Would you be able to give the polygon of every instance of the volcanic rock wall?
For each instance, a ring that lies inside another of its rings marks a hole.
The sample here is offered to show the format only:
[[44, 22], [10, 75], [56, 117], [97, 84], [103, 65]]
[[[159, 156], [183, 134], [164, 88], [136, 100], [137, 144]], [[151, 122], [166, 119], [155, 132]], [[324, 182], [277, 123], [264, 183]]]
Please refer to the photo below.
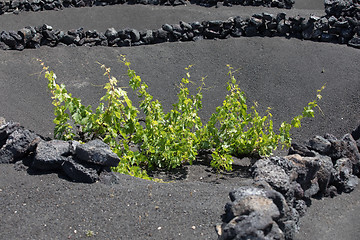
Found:
[[293, 239], [298, 227], [299, 218], [305, 215], [307, 209], [311, 204], [311, 197], [333, 197], [342, 192], [351, 192], [358, 185], [360, 174], [360, 126], [350, 134], [346, 134], [340, 140], [328, 133], [324, 137], [315, 136], [303, 144], [292, 144], [288, 156], [264, 158], [257, 161], [251, 168], [252, 176], [254, 181], [253, 186], [241, 187], [230, 193], [231, 202], [226, 204], [223, 219], [223, 224], [217, 227], [219, 240], [242, 239]]
[[280, 13], [276, 15], [266, 13], [256, 14], [249, 18], [233, 17], [223, 21], [219, 20], [187, 23], [182, 21], [177, 24], [164, 24], [161, 28], [153, 30], [124, 29], [118, 30], [111, 28], [107, 29], [105, 33], [80, 28], [66, 31], [53, 29], [51, 26], [45, 24], [37, 27], [30, 26], [16, 31], [2, 31], [0, 34], [0, 49], [5, 50], [15, 49], [16, 50], [22, 50], [26, 48], [38, 48], [41, 46], [48, 46], [52, 47], [64, 45], [77, 46], [107, 46], [116, 47], [135, 46], [180, 41], [195, 41], [203, 39], [225, 39], [231, 37], [243, 37], [263, 36], [268, 37], [279, 36], [292, 37], [307, 40], [345, 44], [353, 47], [360, 48], [360, 12], [357, 10], [353, 17], [341, 15], [339, 17], [327, 15], [323, 17], [311, 16], [307, 19], [301, 16], [287, 17], [285, 13]]
[[123, 4], [132, 4], [155, 5], [175, 6], [182, 5], [191, 4], [195, 4], [203, 6], [208, 7], [216, 6], [221, 3], [225, 6], [237, 5], [250, 6], [261, 6], [283, 8], [291, 8], [295, 2], [292, 0], [193, 0], [189, 1], [185, 0], [21, 0], [5, 1], [1, 0], [0, 3], [0, 15], [6, 13], [11, 13], [18, 14], [23, 11], [31, 11], [38, 12], [36, 11], [55, 10], [61, 10], [65, 8], [80, 7], [86, 7], [101, 6]]
[[[311, 204], [311, 197], [333, 197], [342, 192], [347, 193], [353, 191], [358, 184], [360, 173], [360, 126], [350, 134], [346, 134], [340, 140], [328, 133], [324, 137], [316, 136], [301, 144], [292, 143], [288, 156], [264, 158], [257, 161], [251, 166], [251, 170], [253, 181], [252, 185], [241, 187], [229, 193], [231, 201], [225, 205], [225, 212], [222, 217], [223, 223], [217, 226], [218, 240], [247, 239], [251, 236], [255, 239], [293, 239], [297, 230], [300, 217], [304, 216], [307, 209]], [[101, 141], [96, 139], [83, 144], [76, 141], [66, 141], [46, 139], [21, 126], [15, 122], [7, 122], [0, 117], [0, 163], [6, 164], [13, 163], [17, 170], [25, 169], [29, 172], [45, 173], [56, 172], [66, 175], [71, 181], [90, 183], [98, 181], [108, 184], [115, 184], [120, 183], [119, 176], [111, 172], [110, 167], [118, 165], [120, 161], [119, 157], [111, 151], [108, 145]]]
[[[26, 48], [38, 48], [41, 46], [48, 46], [52, 47], [64, 45], [77, 46], [107, 46], [116, 47], [135, 46], [160, 43], [164, 42], [187, 41], [195, 41], [203, 39], [225, 39], [231, 37], [250, 37], [257, 36], [270, 37], [277, 36], [292, 37], [307, 40], [345, 44], [353, 47], [360, 48], [360, 7], [357, 0], [351, 1], [335, 1], [325, 0], [325, 10], [327, 14], [323, 17], [311, 16], [307, 19], [300, 16], [290, 17], [286, 17], [286, 14], [281, 12], [276, 15], [267, 13], [255, 14], [249, 18], [243, 18], [239, 16], [233, 17], [223, 21], [217, 20], [189, 23], [182, 21], [177, 24], [165, 24], [159, 29], [151, 30], [123, 29], [119, 30], [112, 28], [107, 29], [105, 33], [81, 28], [69, 30], [58, 30], [46, 24], [39, 26], [29, 26], [17, 31], [2, 31], [0, 34], [0, 49], [5, 50], [15, 49], [16, 50], [22, 50]], [[96, 4], [100, 2], [93, 2]]]

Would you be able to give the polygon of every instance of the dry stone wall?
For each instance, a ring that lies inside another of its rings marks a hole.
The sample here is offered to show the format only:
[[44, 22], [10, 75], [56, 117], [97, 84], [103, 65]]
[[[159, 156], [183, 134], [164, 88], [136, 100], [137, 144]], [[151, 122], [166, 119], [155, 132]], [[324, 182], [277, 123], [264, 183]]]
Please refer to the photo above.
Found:
[[340, 140], [330, 134], [323, 136], [316, 136], [301, 144], [292, 144], [288, 156], [264, 158], [259, 160], [251, 167], [252, 176], [254, 182], [252, 186], [241, 187], [229, 194], [231, 201], [225, 205], [225, 213], [223, 217], [223, 224], [217, 227], [219, 236], [218, 240], [245, 239], [284, 239], [289, 240], [294, 239], [300, 217], [304, 216], [307, 209], [311, 204], [311, 198], [333, 197], [343, 192], [348, 193], [354, 190], [358, 184], [360, 175], [360, 126], [350, 134], [346, 134]]
[[185, 0], [14, 0], [8, 1], [0, 0], [0, 15], [6, 13], [11, 13], [18, 14], [23, 11], [32, 11], [34, 12], [50, 10], [61, 10], [65, 8], [80, 7], [88, 7], [112, 5], [123, 4], [134, 4], [153, 5], [176, 6], [190, 4], [195, 4], [207, 7], [217, 6], [222, 3], [225, 6], [239, 5], [248, 6], [261, 6], [283, 8], [289, 9], [294, 5], [294, 0], [189, 0], [191, 1]]
[[5, 50], [22, 50], [26, 48], [38, 48], [42, 46], [48, 46], [53, 47], [65, 45], [76, 46], [99, 46], [122, 47], [154, 44], [166, 42], [184, 41], [197, 41], [203, 39], [224, 39], [232, 37], [250, 37], [257, 36], [270, 37], [277, 36], [292, 37], [307, 40], [345, 44], [353, 47], [360, 48], [360, 10], [356, 10], [352, 17], [340, 15], [339, 17], [326, 15], [322, 17], [312, 16], [306, 19], [300, 16], [290, 17], [286, 17], [286, 13], [279, 13], [276, 15], [267, 13], [255, 14], [251, 17], [243, 18], [239, 16], [233, 17], [226, 20], [217, 20], [189, 23], [181, 21], [177, 24], [164, 24], [161, 28], [153, 30], [121, 29], [109, 28], [104, 33], [93, 30], [85, 30], [81, 28], [69, 30], [58, 30], [46, 24], [37, 27], [29, 26], [16, 31], [2, 31], [0, 34], [0, 49]]
[[27, 169], [31, 172], [43, 173], [44, 172], [60, 172], [66, 176], [70, 180], [78, 182], [91, 183], [98, 181], [102, 181], [105, 183], [116, 183], [116, 176], [111, 172], [110, 167], [114, 167], [118, 165], [120, 161], [119, 157], [113, 153], [108, 145], [101, 141], [96, 139], [83, 144], [76, 141], [66, 141], [47, 139], [29, 130], [22, 127], [19, 123], [10, 121], [11, 122], [1, 121], [0, 117], [0, 163], [5, 164], [14, 163], [16, 169]]
[[[287, 17], [285, 13], [281, 12], [275, 15], [267, 13], [254, 14], [250, 17], [243, 18], [239, 16], [233, 17], [226, 20], [215, 20], [189, 23], [181, 21], [177, 24], [164, 24], [158, 29], [148, 29], [140, 31], [136, 29], [121, 29], [109, 28], [105, 32], [100, 32], [93, 30], [86, 30], [82, 28], [67, 30], [58, 30], [46, 24], [39, 26], [28, 26], [17, 31], [2, 31], [0, 34], [0, 49], [5, 50], [22, 50], [26, 48], [38, 48], [41, 46], [48, 46], [52, 47], [64, 45], [77, 46], [99, 46], [122, 47], [154, 44], [166, 42], [184, 41], [195, 41], [203, 39], [224, 39], [232, 37], [251, 37], [255, 36], [270, 37], [277, 36], [292, 37], [307, 40], [345, 44], [356, 48], [360, 48], [360, 6], [357, 0], [351, 0], [347, 1], [339, 0], [325, 0], [325, 7], [326, 15], [322, 17], [312, 16], [306, 18], [299, 16]], [[230, 4], [244, 3], [246, 1], [234, 0], [225, 0]], [[101, 2], [92, 2], [90, 0], [87, 4], [97, 4]], [[2, 5], [0, 1], [0, 9]]]
[[[282, 157], [277, 156], [258, 160], [251, 166], [252, 184], [238, 188], [229, 194], [231, 202], [225, 204], [225, 212], [222, 217], [223, 223], [217, 226], [218, 240], [245, 239], [263, 239], [292, 240], [299, 229], [298, 224], [300, 218], [306, 214], [307, 209], [311, 204], [311, 198], [334, 197], [343, 192], [348, 193], [354, 190], [358, 184], [360, 175], [360, 124], [353, 132], [345, 135], [340, 140], [330, 134], [323, 136], [316, 136], [301, 144], [293, 143], [289, 151], [289, 155]], [[91, 183], [99, 181], [105, 184], [116, 184], [121, 183], [119, 176], [111, 171], [110, 167], [119, 165], [120, 158], [110, 150], [109, 146], [100, 140], [96, 139], [83, 144], [76, 141], [64, 141], [45, 138], [23, 127], [18, 122], [7, 122], [0, 117], [0, 164], [14, 164], [15, 169], [22, 170], [26, 169], [29, 173], [44, 173], [55, 172], [65, 175], [69, 180], [77, 182]]]

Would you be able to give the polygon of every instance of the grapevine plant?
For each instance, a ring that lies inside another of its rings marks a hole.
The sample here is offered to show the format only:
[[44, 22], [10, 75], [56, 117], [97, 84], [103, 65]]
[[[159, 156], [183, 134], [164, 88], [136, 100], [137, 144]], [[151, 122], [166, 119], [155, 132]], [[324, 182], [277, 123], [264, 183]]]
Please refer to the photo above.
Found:
[[[221, 106], [217, 107], [215, 112], [204, 125], [197, 112], [202, 108], [202, 91], [204, 84], [204, 78], [200, 82], [195, 95], [190, 93], [188, 86], [190, 82], [190, 66], [186, 68], [186, 73], [179, 85], [178, 99], [169, 112], [164, 112], [161, 103], [148, 93], [147, 86], [130, 66], [125, 56], [121, 55], [119, 60], [127, 69], [130, 87], [140, 99], [139, 106], [134, 106], [126, 91], [117, 85], [117, 79], [110, 74], [111, 69], [99, 63], [109, 81], [104, 86], [106, 93], [100, 100], [99, 106], [94, 110], [91, 105], [85, 106], [81, 103], [81, 99], [73, 97], [66, 89], [65, 84], [56, 84], [56, 75], [40, 60], [53, 100], [55, 119], [54, 137], [59, 139], [66, 140], [77, 140], [84, 142], [98, 138], [108, 144], [121, 160], [118, 166], [112, 169], [115, 171], [146, 179], [151, 179], [145, 171], [158, 168], [165, 169], [172, 169], [196, 161], [198, 155], [205, 150], [212, 153], [211, 165], [214, 169], [232, 171], [232, 156], [246, 156], [255, 154], [259, 156], [269, 156], [278, 146], [289, 147], [291, 143], [290, 131], [293, 127], [297, 128], [301, 127], [301, 120], [306, 117], [314, 117], [314, 108], [318, 107], [318, 101], [322, 98], [320, 94], [325, 86], [317, 91], [316, 99], [308, 104], [304, 109], [301, 115], [294, 117], [290, 123], [285, 122], [281, 123], [278, 133], [274, 131], [272, 116], [269, 108], [265, 116], [261, 116], [256, 109], [256, 104], [248, 109], [245, 94], [240, 88], [234, 76], [235, 70], [228, 64], [230, 80], [227, 84], [227, 94]], [[139, 118], [140, 110], [146, 118]]]

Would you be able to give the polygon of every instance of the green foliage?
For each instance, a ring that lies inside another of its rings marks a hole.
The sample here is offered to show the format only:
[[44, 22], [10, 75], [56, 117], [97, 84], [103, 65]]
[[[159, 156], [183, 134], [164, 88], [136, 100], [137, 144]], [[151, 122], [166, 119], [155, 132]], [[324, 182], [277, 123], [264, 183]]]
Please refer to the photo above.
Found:
[[211, 163], [211, 167], [231, 170], [232, 156], [243, 156], [252, 155], [267, 156], [271, 155], [274, 150], [276, 150], [279, 144], [286, 148], [291, 145], [290, 131], [292, 127], [297, 128], [301, 126], [301, 120], [305, 117], [314, 117], [314, 108], [318, 106], [317, 101], [321, 99], [320, 93], [325, 86], [318, 90], [317, 98], [306, 106], [302, 114], [293, 118], [291, 124], [283, 122], [279, 130], [279, 134], [275, 134], [273, 124], [272, 117], [269, 107], [265, 116], [260, 116], [256, 109], [256, 103], [249, 110], [244, 93], [240, 88], [234, 76], [234, 72], [232, 67], [228, 65], [229, 71], [228, 73], [230, 80], [227, 85], [227, 89], [228, 93], [222, 105], [216, 108], [216, 112], [211, 117], [200, 133], [202, 140], [203, 147], [214, 147], [215, 149], [212, 154], [213, 160]]
[[117, 80], [109, 74], [111, 69], [101, 65], [101, 68], [105, 70], [104, 75], [108, 77], [108, 82], [103, 86], [107, 93], [99, 100], [101, 101], [94, 113], [91, 105], [85, 107], [81, 102], [81, 100], [73, 97], [68, 93], [63, 84], [59, 85], [56, 82], [56, 76], [53, 71], [49, 71], [42, 61], [41, 63], [45, 76], [48, 80], [48, 88], [51, 92], [53, 101], [55, 118], [54, 121], [55, 125], [54, 134], [55, 138], [66, 140], [76, 139], [83, 142], [97, 138], [101, 139], [111, 147], [112, 149], [121, 159], [119, 166], [114, 169], [119, 172], [129, 174], [133, 176], [150, 179], [145, 171], [139, 167], [141, 162], [141, 158], [137, 157], [137, 154], [132, 152], [129, 145], [136, 129], [142, 128], [137, 118], [138, 110], [133, 106], [132, 101], [127, 97], [127, 92], [117, 86]]
[[[160, 102], [147, 92], [147, 86], [130, 66], [124, 55], [119, 59], [127, 68], [130, 88], [136, 93], [140, 100], [139, 108], [135, 107], [125, 91], [117, 85], [117, 79], [109, 74], [111, 69], [100, 64], [108, 81], [104, 86], [106, 93], [100, 100], [99, 106], [93, 111], [91, 106], [82, 105], [81, 100], [73, 97], [67, 91], [63, 84], [59, 85], [56, 82], [56, 75], [41, 63], [45, 72], [45, 76], [48, 80], [48, 88], [52, 94], [56, 126], [54, 132], [55, 137], [64, 140], [76, 139], [84, 142], [92, 139], [99, 138], [106, 142], [121, 159], [119, 165], [112, 170], [151, 180], [145, 170], [158, 168], [169, 169], [178, 167], [186, 163], [193, 163], [201, 150], [211, 150], [212, 154], [211, 167], [220, 170], [231, 170], [232, 162], [232, 156], [243, 156], [250, 155], [269, 156], [280, 145], [287, 147], [291, 144], [290, 129], [301, 127], [301, 120], [306, 117], [314, 117], [314, 109], [321, 98], [320, 94], [324, 86], [318, 91], [316, 99], [307, 105], [301, 115], [292, 118], [291, 124], [284, 122], [280, 126], [278, 135], [274, 130], [270, 108], [265, 116], [261, 116], [256, 109], [256, 104], [249, 108], [246, 102], [245, 94], [241, 90], [234, 76], [233, 68], [228, 65], [230, 79], [227, 85], [228, 93], [222, 105], [218, 107], [206, 124], [201, 121], [198, 112], [202, 107], [202, 89], [205, 83], [202, 78], [195, 94], [191, 94], [188, 85], [194, 83], [190, 81], [190, 66], [179, 84], [178, 100], [169, 112], [165, 113]], [[139, 109], [145, 114], [145, 120], [138, 117]]]
[[[141, 81], [140, 76], [136, 75], [135, 71], [130, 68], [130, 64], [123, 55], [120, 61], [128, 67], [128, 74], [130, 79], [129, 83], [131, 87], [137, 94], [140, 98], [140, 108], [145, 114], [145, 127], [137, 129], [134, 140], [135, 144], [141, 144], [141, 151], [142, 159], [146, 160], [146, 163], [149, 169], [158, 168], [175, 168], [182, 165], [187, 162], [191, 163], [196, 159], [197, 153], [197, 137], [194, 132], [202, 127], [202, 123], [200, 118], [197, 111], [201, 108], [202, 92], [201, 94], [202, 85], [199, 87], [196, 95], [190, 95], [189, 90], [187, 86], [190, 82], [190, 74], [188, 71], [179, 86], [178, 102], [174, 104], [172, 109], [168, 113], [164, 113], [161, 103], [157, 100], [153, 100], [153, 97], [145, 90], [149, 87]], [[189, 70], [190, 66], [185, 70]]]

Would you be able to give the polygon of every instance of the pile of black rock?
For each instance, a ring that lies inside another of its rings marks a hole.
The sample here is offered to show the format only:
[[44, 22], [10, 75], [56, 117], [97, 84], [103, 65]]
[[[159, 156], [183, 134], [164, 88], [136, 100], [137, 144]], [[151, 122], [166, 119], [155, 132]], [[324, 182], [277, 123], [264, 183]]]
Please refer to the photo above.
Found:
[[294, 0], [189, 0], [191, 1], [185, 0], [14, 0], [8, 1], [4, 0], [0, 0], [0, 14], [11, 13], [18, 14], [23, 11], [31, 11], [35, 12], [49, 10], [61, 10], [65, 8], [102, 6], [124, 4], [128, 4], [132, 5], [136, 4], [149, 5], [153, 5], [176, 6], [190, 4], [196, 4], [201, 6], [210, 7], [217, 6], [221, 3], [225, 6], [237, 5], [250, 6], [261, 6], [283, 8], [289, 9], [294, 5]]
[[41, 173], [58, 172], [63, 174], [73, 181], [87, 183], [102, 181], [106, 184], [116, 183], [117, 178], [111, 171], [110, 167], [118, 166], [120, 160], [118, 156], [112, 152], [109, 146], [100, 140], [93, 140], [83, 144], [76, 141], [67, 141], [46, 139], [39, 135], [23, 127], [18, 122], [6, 122], [0, 120], [0, 163], [14, 163], [17, 170], [25, 170], [36, 173]]
[[[346, 134], [340, 140], [328, 133], [324, 137], [316, 136], [302, 144], [293, 143], [287, 156], [281, 157], [276, 156], [257, 160], [251, 167], [252, 181], [250, 185], [241, 187], [230, 193], [231, 202], [226, 204], [222, 224], [217, 226], [218, 240], [245, 239], [252, 237], [256, 239], [280, 239], [292, 240], [298, 229], [298, 224], [300, 217], [304, 216], [312, 198], [333, 197], [343, 192], [348, 193], [354, 190], [358, 183], [360, 175], [360, 126], [350, 134]], [[76, 141], [66, 141], [46, 139], [12, 121], [8, 122], [0, 117], [0, 163], [6, 164], [13, 163], [16, 169], [39, 174], [56, 172], [66, 176], [71, 181], [87, 183], [101, 182], [105, 184], [117, 184], [121, 182], [119, 176], [111, 171], [110, 167], [117, 166], [120, 161], [119, 157], [111, 151], [108, 145], [100, 140], [93, 140], [83, 144]]]
[[86, 31], [82, 28], [65, 31], [61, 30], [57, 30], [46, 24], [36, 27], [29, 26], [17, 31], [2, 31], [0, 34], [0, 49], [7, 50], [13, 49], [20, 50], [27, 48], [38, 48], [41, 46], [48, 46], [52, 47], [64, 45], [75, 46], [105, 46], [116, 47], [135, 46], [178, 41], [196, 41], [202, 39], [223, 39], [231, 37], [242, 37], [265, 36], [269, 37], [278, 36], [292, 37], [301, 39], [308, 40], [346, 44], [353, 47], [360, 48], [360, 9], [359, 4], [349, 1], [345, 1], [350, 4], [344, 9], [341, 4], [344, 1], [338, 0], [334, 0], [329, 4], [325, 1], [327, 15], [322, 17], [311, 16], [307, 19], [301, 16], [287, 17], [285, 13], [279, 13], [275, 15], [267, 13], [255, 14], [251, 17], [243, 18], [237, 16], [224, 21], [219, 20], [188, 23], [180, 20], [179, 24], [164, 24], [160, 29], [152, 30], [120, 29], [110, 28], [104, 33], [93, 30]]
[[298, 229], [299, 218], [305, 214], [307, 208], [311, 203], [311, 198], [333, 197], [342, 192], [349, 193], [358, 185], [360, 174], [360, 126], [350, 134], [345, 134], [341, 140], [330, 134], [326, 134], [324, 137], [316, 136], [303, 144], [292, 144], [287, 157], [271, 157], [258, 160], [251, 168], [253, 180], [253, 185], [240, 188], [230, 193], [231, 202], [226, 204], [222, 225], [217, 227], [219, 240], [242, 239], [294, 239], [294, 235]]

